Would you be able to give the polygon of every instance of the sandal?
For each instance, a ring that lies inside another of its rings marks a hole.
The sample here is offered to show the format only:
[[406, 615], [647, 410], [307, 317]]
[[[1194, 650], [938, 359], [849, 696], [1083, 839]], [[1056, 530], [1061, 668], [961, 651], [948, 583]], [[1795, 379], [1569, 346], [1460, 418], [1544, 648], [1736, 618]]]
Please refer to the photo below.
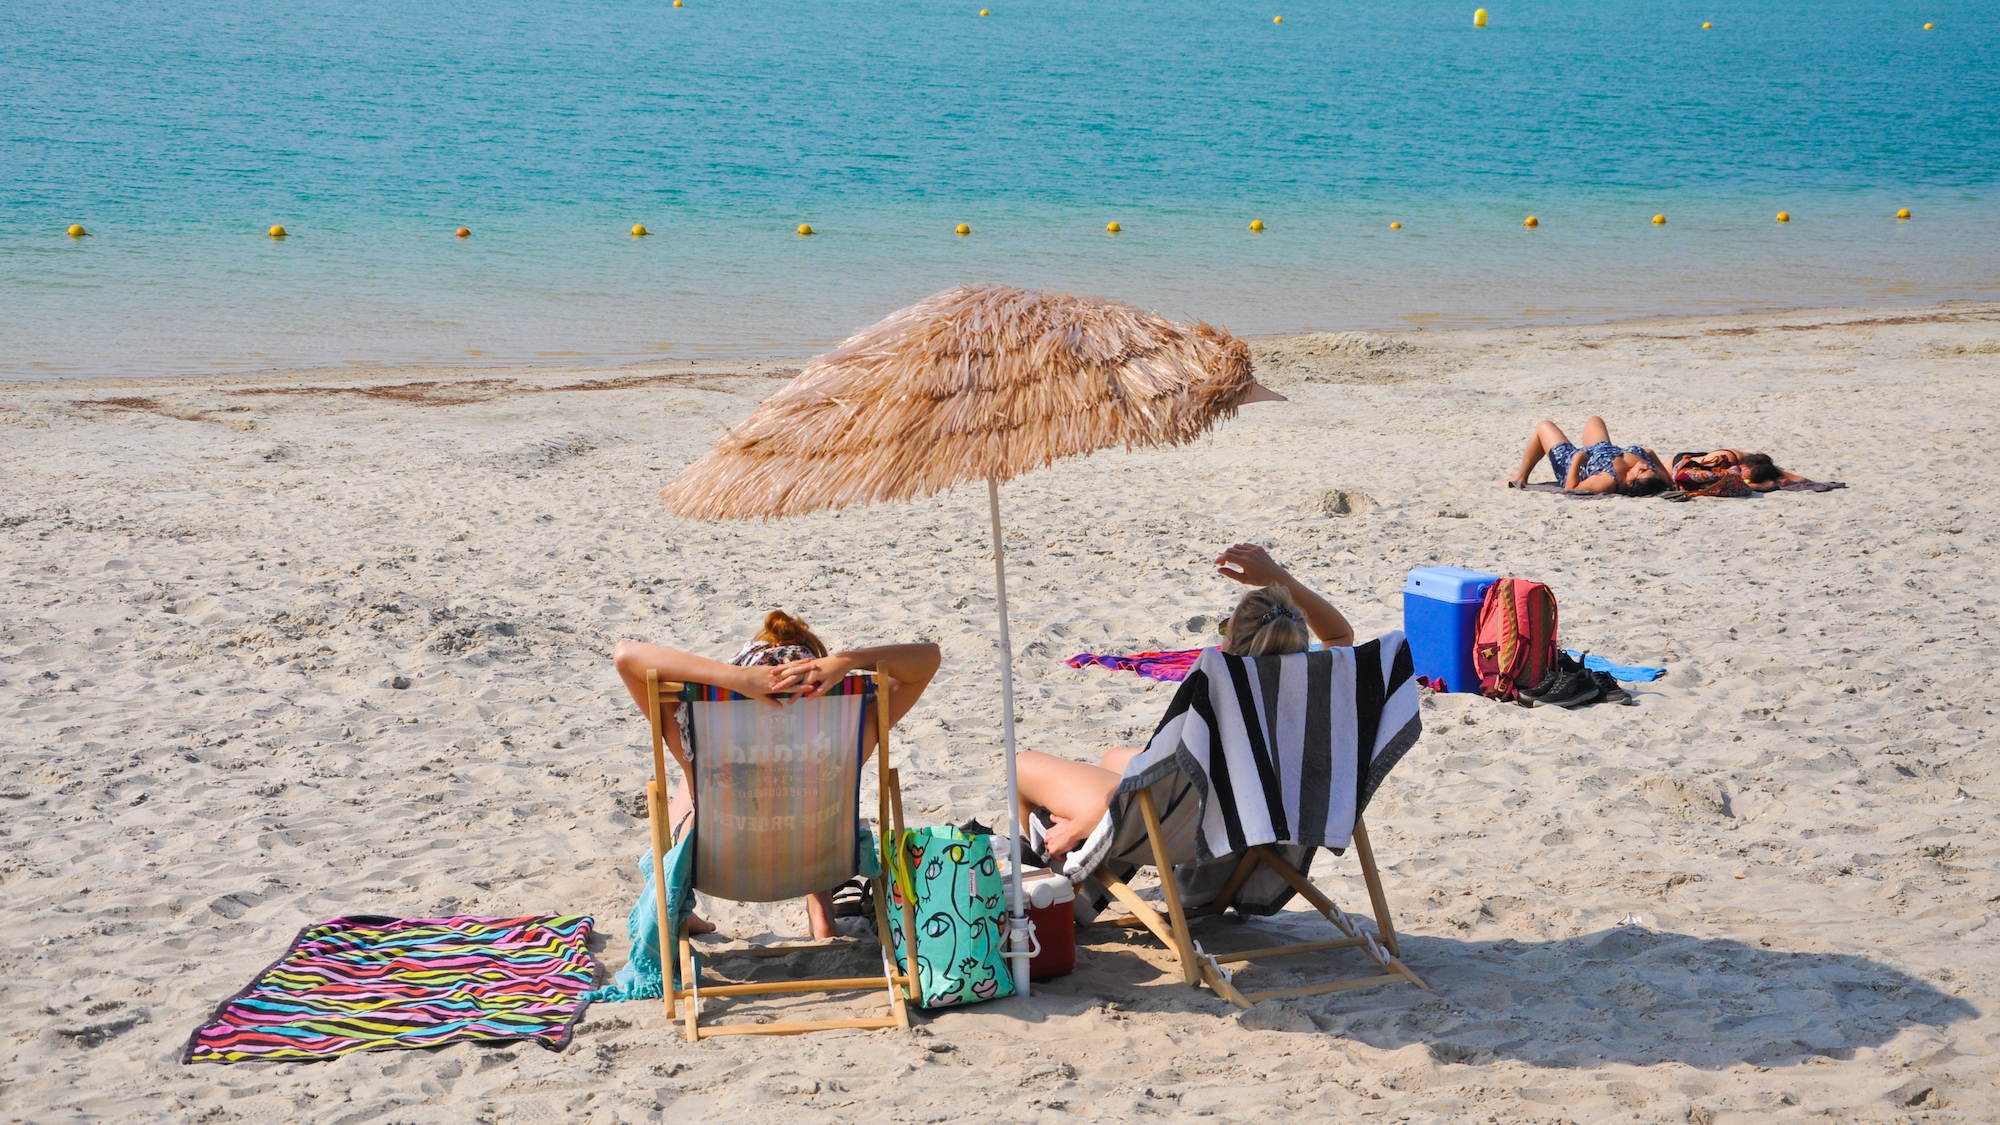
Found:
[[875, 904], [872, 881], [861, 877], [857, 877], [831, 890], [832, 907], [831, 914], [833, 918], [854, 917], [871, 919], [875, 918]]

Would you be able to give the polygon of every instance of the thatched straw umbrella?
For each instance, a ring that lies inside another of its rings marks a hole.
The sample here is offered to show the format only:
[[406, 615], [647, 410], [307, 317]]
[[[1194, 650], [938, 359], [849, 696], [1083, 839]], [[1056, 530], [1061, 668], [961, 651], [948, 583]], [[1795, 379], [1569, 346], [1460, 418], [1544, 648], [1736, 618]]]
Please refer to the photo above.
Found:
[[[706, 519], [780, 517], [861, 503], [913, 499], [977, 479], [987, 482], [997, 586], [1009, 820], [1015, 870], [1020, 867], [1013, 691], [998, 483], [1059, 459], [1120, 445], [1130, 448], [1186, 444], [1246, 402], [1280, 400], [1253, 379], [1247, 345], [1206, 324], [1186, 325], [1105, 300], [993, 286], [966, 286], [948, 290], [892, 315], [811, 361], [799, 377], [768, 399], [660, 494], [670, 509], [681, 516]], [[1013, 953], [1019, 992], [1028, 994], [1024, 903], [1015, 880]]]

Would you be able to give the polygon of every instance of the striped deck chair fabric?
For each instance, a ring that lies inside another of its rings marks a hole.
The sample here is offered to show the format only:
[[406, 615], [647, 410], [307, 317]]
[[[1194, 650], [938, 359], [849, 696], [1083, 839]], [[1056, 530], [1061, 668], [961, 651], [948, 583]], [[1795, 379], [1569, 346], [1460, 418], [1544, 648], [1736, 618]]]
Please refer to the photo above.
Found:
[[[1205, 905], [1234, 869], [1237, 857], [1250, 845], [1274, 844], [1293, 866], [1304, 870], [1317, 846], [1341, 852], [1350, 844], [1354, 824], [1389, 771], [1417, 741], [1421, 731], [1411, 657], [1402, 633], [1394, 632], [1356, 647], [1250, 659], [1206, 649], [1174, 698], [1145, 752], [1130, 761], [1112, 802], [1114, 832], [1108, 860], [1121, 878], [1152, 859], [1146, 827], [1128, 798], [1140, 788], [1150, 788], [1188, 904]], [[1293, 886], [1270, 870], [1260, 870], [1239, 886], [1230, 904], [1243, 914], [1273, 915], [1294, 896]]]
[[[1377, 952], [1326, 898], [1302, 882], [1316, 849], [1361, 845], [1362, 863], [1385, 942], [1396, 943], [1360, 817], [1382, 780], [1420, 737], [1419, 695], [1404, 634], [1393, 632], [1359, 646], [1257, 658], [1204, 649], [1142, 754], [1132, 758], [1111, 800], [1112, 840], [1081, 914], [1105, 907], [1114, 895], [1134, 906], [1124, 884], [1140, 866], [1172, 867], [1175, 912], [1185, 907], [1193, 917], [1231, 908], [1244, 915], [1273, 915], [1297, 894], [1304, 894], [1358, 944]], [[1376, 960], [1415, 983], [1388, 954]], [[1151, 808], [1145, 817], [1138, 812], [1141, 793]]]
[[695, 808], [694, 889], [716, 897], [745, 902], [776, 902], [828, 890], [856, 876], [860, 778], [866, 737], [863, 720], [876, 689], [872, 678], [849, 677], [818, 698], [791, 701], [781, 708], [709, 685], [689, 684], [683, 688]]

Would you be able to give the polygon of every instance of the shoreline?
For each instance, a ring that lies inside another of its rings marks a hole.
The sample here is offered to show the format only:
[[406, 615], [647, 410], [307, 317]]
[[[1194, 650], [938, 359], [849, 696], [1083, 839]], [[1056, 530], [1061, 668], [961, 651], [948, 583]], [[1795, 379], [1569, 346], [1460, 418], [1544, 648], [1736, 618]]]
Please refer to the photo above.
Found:
[[[701, 366], [704, 374], [732, 375], [765, 374], [781, 369], [796, 373], [808, 359], [836, 347], [838, 339], [812, 350], [779, 350], [738, 358], [673, 357], [580, 363], [554, 356], [545, 361], [500, 361], [462, 364], [425, 362], [352, 363], [336, 366], [278, 366], [251, 370], [229, 369], [178, 375], [53, 375], [41, 377], [0, 374], [0, 392], [29, 387], [98, 387], [245, 386], [274, 380], [364, 383], [404, 378], [444, 378], [460, 381], [509, 374], [557, 377], [569, 372], [673, 374], [676, 369]], [[1745, 309], [1720, 313], [1663, 313], [1580, 322], [1514, 322], [1468, 327], [1367, 327], [1347, 329], [1305, 329], [1239, 336], [1257, 350], [1315, 336], [1342, 335], [1438, 339], [1454, 335], [1534, 331], [1601, 332], [1725, 321], [1797, 331], [1808, 328], [1954, 322], [2000, 308], [2000, 297], [1955, 299], [1907, 304], [1796, 306]]]
[[[945, 665], [891, 741], [912, 826], [1004, 819], [986, 498], [980, 489], [771, 523], [699, 524], [668, 518], [656, 492], [797, 366], [349, 371], [0, 385], [0, 1021], [8, 1030], [0, 1119], [589, 1122], [950, 1120], [972, 1111], [1009, 1123], [1203, 1117], [1246, 1125], [1304, 1113], [1386, 1121], [1979, 1123], [2000, 1115], [2000, 766], [2000, 639], [1991, 576], [2000, 566], [2000, 501], [1974, 477], [2000, 416], [2000, 301], [1941, 306], [1794, 310], [1571, 327], [1253, 338], [1258, 375], [1291, 401], [1250, 407], [1189, 447], [1098, 453], [1027, 474], [1003, 486], [1021, 747], [1083, 759], [1148, 737], [1172, 686], [1062, 662], [1073, 653], [1191, 648], [1239, 592], [1207, 565], [1222, 545], [1252, 538], [1341, 608], [1363, 638], [1400, 628], [1403, 576], [1414, 567], [1457, 564], [1549, 583], [1566, 646], [1668, 671], [1627, 706], [1532, 710], [1455, 694], [1425, 700], [1422, 738], [1384, 782], [1366, 815], [1407, 962], [1433, 989], [1359, 989], [1236, 1011], [1182, 980], [1158, 944], [1103, 927], [1079, 934], [1079, 969], [1025, 998], [917, 1016], [914, 1030], [681, 1042], [657, 1002], [592, 1005], [567, 1051], [462, 1045], [296, 1064], [179, 1065], [186, 1035], [311, 923], [339, 916], [591, 914], [606, 971], [624, 965], [650, 743], [608, 660], [624, 637], [724, 655], [776, 605], [838, 645], [933, 640]], [[1596, 412], [1621, 443], [1768, 449], [1784, 466], [1849, 489], [1673, 504], [1623, 497], [1588, 503], [1504, 487], [1536, 418], [1576, 428]], [[1272, 920], [1200, 922], [1196, 937], [1219, 951], [1329, 936], [1297, 902]], [[806, 932], [800, 905], [702, 903], [727, 938]], [[1359, 919], [1368, 901], [1351, 857], [1318, 856], [1312, 877]], [[1251, 970], [1250, 988], [1282, 988], [1354, 969], [1335, 959]], [[851, 1015], [854, 1004], [806, 997], [781, 1018]], [[811, 975], [874, 969], [836, 956]], [[711, 999], [717, 1023], [747, 1015]]]

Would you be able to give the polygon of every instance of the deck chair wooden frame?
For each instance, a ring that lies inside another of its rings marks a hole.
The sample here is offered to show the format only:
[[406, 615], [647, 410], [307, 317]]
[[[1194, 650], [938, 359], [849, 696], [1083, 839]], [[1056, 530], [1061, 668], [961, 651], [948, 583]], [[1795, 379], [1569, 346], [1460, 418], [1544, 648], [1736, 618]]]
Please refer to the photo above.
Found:
[[[1139, 789], [1134, 800], [1146, 826], [1165, 901], [1165, 912], [1102, 867], [1092, 876], [1132, 913], [1099, 920], [1098, 924], [1144, 927], [1176, 954], [1185, 984], [1206, 986], [1239, 1008], [1248, 1008], [1261, 1000], [1315, 995], [1386, 984], [1408, 983], [1427, 990], [1429, 985], [1400, 961], [1400, 947], [1365, 826], [1357, 816], [1353, 832], [1353, 843], [1371, 901], [1381, 941], [1364, 931], [1331, 899], [1268, 844], [1249, 848], [1210, 905], [1184, 910], [1152, 790]], [[1208, 953], [1193, 941], [1188, 919], [1223, 913], [1238, 889], [1260, 864], [1270, 867], [1310, 903], [1342, 934], [1341, 938], [1217, 954]], [[1237, 987], [1227, 966], [1271, 958], [1344, 949], [1360, 948], [1384, 971], [1377, 974], [1293, 987], [1245, 993]]]
[[[681, 1021], [686, 1041], [725, 1035], [785, 1035], [846, 1028], [909, 1027], [908, 1005], [915, 999], [912, 967], [896, 958], [888, 919], [890, 849], [904, 827], [899, 780], [889, 763], [889, 727], [886, 695], [876, 692], [862, 765], [873, 756], [877, 772], [880, 875], [874, 881], [875, 917], [884, 970], [879, 976], [812, 979], [702, 986], [697, 976], [692, 941], [685, 935], [671, 935], [662, 859], [670, 848], [666, 762], [670, 748], [664, 730], [685, 684], [660, 680], [656, 670], [647, 673], [647, 711], [651, 729], [654, 775], [647, 788], [654, 879], [664, 965], [669, 940], [675, 941], [682, 985], [666, 988], [665, 1007], [669, 1023]], [[885, 990], [887, 1010], [883, 1015], [854, 1018], [704, 1026], [699, 1022], [702, 998], [847, 991]], [[727, 951], [719, 956], [774, 957], [803, 952], [859, 948], [861, 942], [830, 941]], [[916, 950], [913, 911], [902, 910], [906, 950]], [[693, 778], [692, 764], [676, 749], [672, 756], [688, 778]], [[873, 671], [850, 673], [875, 679]]]

